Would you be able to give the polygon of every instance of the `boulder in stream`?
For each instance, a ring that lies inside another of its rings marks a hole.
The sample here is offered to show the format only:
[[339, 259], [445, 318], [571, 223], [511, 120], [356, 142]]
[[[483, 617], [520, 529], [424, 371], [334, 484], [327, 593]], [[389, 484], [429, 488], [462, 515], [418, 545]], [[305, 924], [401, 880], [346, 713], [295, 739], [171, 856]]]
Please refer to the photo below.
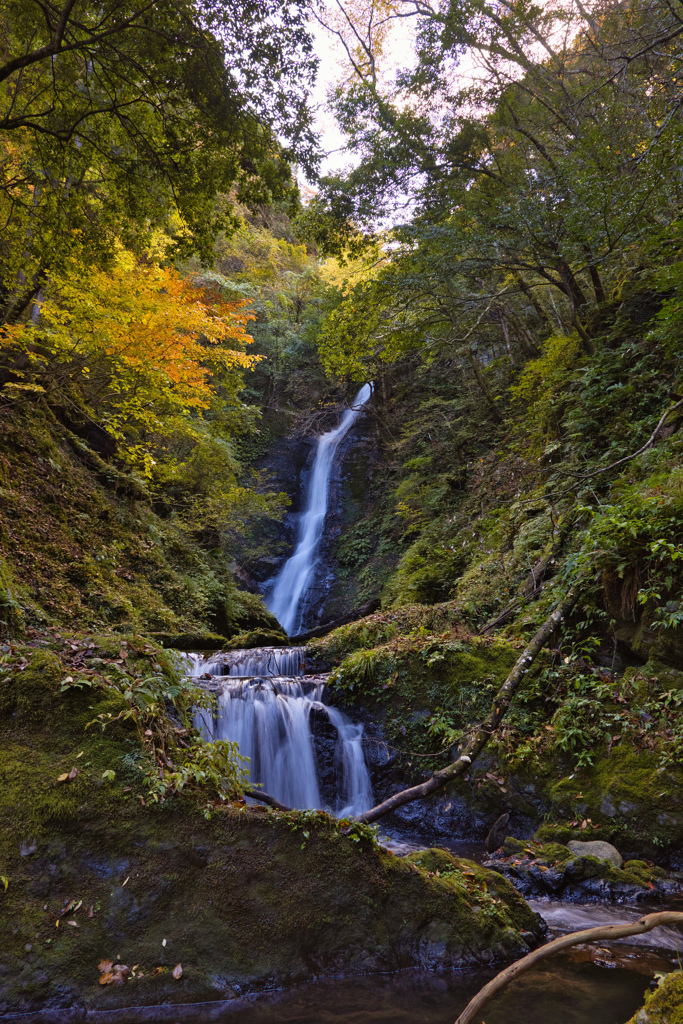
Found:
[[623, 858], [619, 852], [612, 844], [600, 840], [583, 842], [575, 840], [570, 840], [567, 844], [567, 848], [578, 857], [583, 857], [588, 856], [595, 857], [600, 860], [607, 860], [615, 868], [621, 868], [624, 862]]

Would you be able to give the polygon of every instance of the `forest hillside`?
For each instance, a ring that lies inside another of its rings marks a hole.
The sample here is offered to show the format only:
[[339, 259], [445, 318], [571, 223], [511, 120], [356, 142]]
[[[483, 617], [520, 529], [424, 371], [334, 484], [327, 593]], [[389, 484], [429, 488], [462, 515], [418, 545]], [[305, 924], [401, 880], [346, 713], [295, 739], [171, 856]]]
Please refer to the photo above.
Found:
[[[543, 941], [544, 925], [522, 897], [623, 904], [680, 893], [683, 851], [683, 8], [656, 0], [554, 4], [369, 0], [317, 7], [258, 0], [239, 2], [0, 2], [0, 848], [0, 900], [12, 925], [0, 937], [0, 1015], [226, 1000], [327, 975], [464, 968], [519, 956]], [[340, 721], [353, 721], [373, 800], [365, 805], [289, 805], [261, 789], [234, 735], [206, 732], [221, 716], [221, 671], [193, 673], [213, 652], [267, 690], [261, 675], [229, 659], [296, 647], [318, 707], [306, 709], [319, 775], [335, 794]], [[364, 384], [373, 387], [331, 467], [304, 626], [291, 638], [268, 607], [276, 577], [298, 546], [321, 435], [334, 431]], [[337, 46], [340, 61], [326, 99], [346, 140], [348, 164], [324, 175], [311, 95], [317, 70], [313, 25]], [[482, 866], [461, 857], [448, 843], [469, 840], [494, 857]], [[395, 855], [386, 838], [419, 836], [408, 857]], [[571, 844], [609, 843], [580, 855]]]

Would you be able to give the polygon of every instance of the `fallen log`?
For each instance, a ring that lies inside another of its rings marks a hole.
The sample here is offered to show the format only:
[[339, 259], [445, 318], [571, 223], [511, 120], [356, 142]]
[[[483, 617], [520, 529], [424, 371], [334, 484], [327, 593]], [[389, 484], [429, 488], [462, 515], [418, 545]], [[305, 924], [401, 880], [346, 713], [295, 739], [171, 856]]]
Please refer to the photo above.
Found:
[[272, 807], [278, 810], [288, 812], [294, 809], [282, 803], [275, 798], [265, 792], [254, 790], [244, 790], [244, 796], [259, 801]]
[[290, 638], [290, 642], [293, 644], [304, 642], [310, 639], [327, 635], [335, 629], [359, 620], [369, 615], [378, 610], [381, 606], [381, 602], [377, 599], [373, 599], [360, 608], [346, 615], [298, 635]]
[[663, 925], [675, 924], [683, 925], [683, 912], [662, 911], [643, 916], [638, 921], [620, 925], [599, 926], [570, 933], [553, 940], [530, 953], [498, 974], [470, 1001], [465, 1009], [456, 1020], [455, 1024], [474, 1024], [482, 1010], [486, 1007], [493, 997], [503, 990], [507, 985], [541, 961], [557, 952], [578, 944], [617, 939], [643, 934]]
[[419, 785], [400, 791], [373, 808], [359, 815], [358, 821], [373, 822], [401, 806], [437, 791], [470, 769], [472, 763], [485, 747], [492, 734], [496, 731], [509, 708], [515, 694], [524, 681], [534, 660], [557, 628], [571, 611], [578, 598], [579, 586], [575, 584], [539, 629], [516, 663], [495, 697], [489, 716], [476, 730], [457, 759]]

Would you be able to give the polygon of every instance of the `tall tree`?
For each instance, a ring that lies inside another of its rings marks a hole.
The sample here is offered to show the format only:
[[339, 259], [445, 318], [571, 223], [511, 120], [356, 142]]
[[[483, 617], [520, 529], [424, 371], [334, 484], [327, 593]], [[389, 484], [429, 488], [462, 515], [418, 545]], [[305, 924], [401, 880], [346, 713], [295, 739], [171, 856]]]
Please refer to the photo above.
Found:
[[62, 266], [77, 247], [85, 258], [101, 265], [114, 255], [116, 236], [132, 240], [162, 222], [179, 251], [195, 250], [207, 257], [217, 229], [229, 221], [229, 203], [216, 208], [216, 194], [229, 193], [250, 204], [294, 194], [289, 162], [296, 159], [312, 173], [317, 158], [306, 98], [316, 68], [306, 27], [307, 0], [283, 6], [271, 0], [233, 0], [217, 3], [206, 0], [107, 0], [94, 6], [83, 0], [1, 0], [0, 7], [0, 213], [4, 229], [0, 252], [0, 311], [3, 320], [16, 320], [26, 309], [53, 268]]

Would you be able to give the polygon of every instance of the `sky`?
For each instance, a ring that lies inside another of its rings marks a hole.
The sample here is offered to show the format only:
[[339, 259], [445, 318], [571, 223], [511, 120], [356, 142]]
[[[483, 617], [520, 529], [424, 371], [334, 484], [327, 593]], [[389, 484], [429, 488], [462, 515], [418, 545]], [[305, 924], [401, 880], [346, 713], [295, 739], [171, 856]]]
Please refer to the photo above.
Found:
[[[347, 73], [343, 48], [339, 42], [314, 20], [310, 26], [320, 64], [318, 78], [312, 98], [316, 113], [316, 126], [320, 134], [322, 150], [327, 154], [321, 165], [321, 174], [335, 173], [353, 165], [353, 156], [346, 151], [345, 140], [326, 101], [328, 91]], [[412, 63], [412, 40], [408, 23], [402, 20], [394, 31], [389, 49], [392, 56], [386, 66], [386, 72], [389, 76], [397, 67]]]

